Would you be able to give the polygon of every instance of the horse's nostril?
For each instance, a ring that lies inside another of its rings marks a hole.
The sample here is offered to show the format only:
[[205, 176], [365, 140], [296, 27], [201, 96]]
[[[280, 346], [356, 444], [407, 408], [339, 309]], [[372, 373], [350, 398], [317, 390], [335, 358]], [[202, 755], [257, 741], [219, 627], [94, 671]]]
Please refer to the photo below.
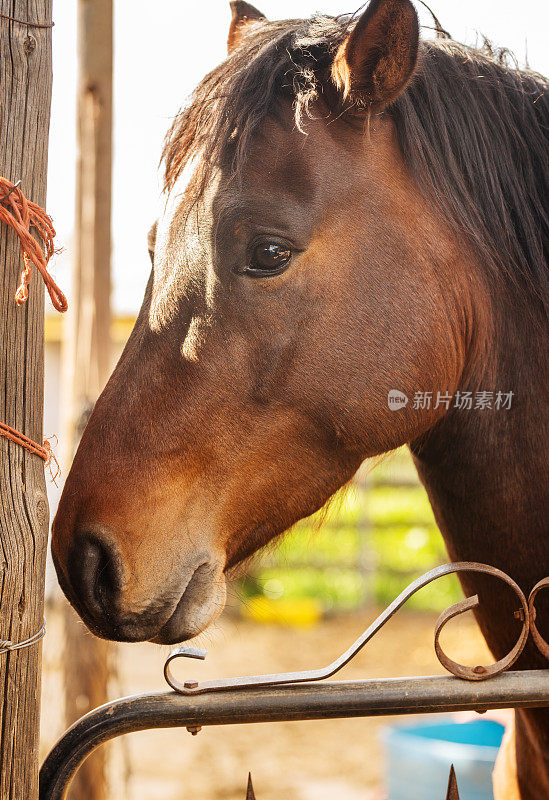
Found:
[[113, 547], [98, 539], [94, 534], [86, 533], [79, 533], [69, 555], [68, 567], [69, 577], [73, 592], [84, 610], [95, 619], [108, 617], [113, 610], [113, 604], [116, 599], [120, 589], [120, 577], [119, 556]]

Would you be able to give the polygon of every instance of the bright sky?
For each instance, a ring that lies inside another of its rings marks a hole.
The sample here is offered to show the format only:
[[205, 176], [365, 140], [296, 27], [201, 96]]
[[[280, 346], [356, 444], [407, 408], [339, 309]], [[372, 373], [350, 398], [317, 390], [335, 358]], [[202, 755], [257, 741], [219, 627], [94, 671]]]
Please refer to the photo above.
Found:
[[[153, 0], [114, 0], [115, 15], [113, 222], [113, 307], [120, 312], [135, 311], [139, 308], [150, 268], [145, 236], [157, 213], [160, 195], [158, 165], [163, 138], [173, 116], [203, 75], [224, 58], [230, 14], [228, 0]], [[66, 250], [51, 267], [62, 287], [68, 290], [74, 215], [76, 52], [76, 0], [54, 0], [54, 27], [53, 32], [54, 78], [51, 126], [47, 209], [54, 219], [58, 233], [57, 244]], [[544, 0], [469, 0], [429, 0], [443, 27], [456, 39], [475, 45], [479, 31], [494, 43], [512, 49], [522, 66], [527, 55], [531, 68], [549, 75], [549, 49], [547, 39], [549, 27], [549, 4]], [[316, 10], [334, 15], [355, 11], [357, 0], [258, 0], [258, 7], [269, 19], [310, 16]], [[422, 24], [431, 25], [430, 14], [416, 1]], [[432, 32], [424, 28], [423, 37], [431, 39]]]

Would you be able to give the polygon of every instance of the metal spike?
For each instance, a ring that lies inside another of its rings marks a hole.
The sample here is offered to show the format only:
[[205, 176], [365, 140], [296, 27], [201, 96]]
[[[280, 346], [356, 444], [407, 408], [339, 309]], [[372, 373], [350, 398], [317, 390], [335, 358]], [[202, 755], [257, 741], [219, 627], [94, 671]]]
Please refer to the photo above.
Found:
[[251, 773], [249, 773], [248, 776], [247, 789], [246, 796], [246, 800], [256, 800], [252, 782]]
[[460, 800], [459, 796], [457, 780], [453, 764], [452, 763], [450, 771], [446, 799], [447, 800]]

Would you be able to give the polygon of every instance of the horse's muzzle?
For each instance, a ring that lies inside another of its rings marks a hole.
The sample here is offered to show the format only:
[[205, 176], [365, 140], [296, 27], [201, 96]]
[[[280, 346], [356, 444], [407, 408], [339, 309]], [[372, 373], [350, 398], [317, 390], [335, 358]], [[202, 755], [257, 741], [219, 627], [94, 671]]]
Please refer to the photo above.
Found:
[[53, 547], [52, 554], [61, 587], [70, 602], [91, 631], [102, 638], [124, 642], [151, 641], [163, 644], [171, 644], [184, 641], [198, 634], [215, 619], [224, 607], [226, 592], [222, 567], [214, 562], [207, 562], [189, 570], [179, 590], [172, 587], [165, 598], [159, 586], [159, 596], [153, 599], [147, 598], [139, 612], [124, 608], [124, 569], [121, 557], [116, 546], [94, 532], [78, 532], [67, 557], [67, 573], [62, 569]]
[[77, 593], [78, 608], [85, 610], [85, 614], [93, 620], [98, 621], [111, 617], [117, 604], [122, 583], [122, 567], [120, 557], [114, 548], [101, 541], [92, 534], [81, 533], [78, 537], [69, 554], [68, 563], [68, 577], [73, 591]]
[[156, 635], [151, 640], [156, 643], [163, 644], [173, 644], [188, 640], [201, 632], [217, 618], [225, 606], [226, 596], [226, 585], [223, 571], [218, 564], [210, 562], [201, 565], [195, 571], [172, 614]]

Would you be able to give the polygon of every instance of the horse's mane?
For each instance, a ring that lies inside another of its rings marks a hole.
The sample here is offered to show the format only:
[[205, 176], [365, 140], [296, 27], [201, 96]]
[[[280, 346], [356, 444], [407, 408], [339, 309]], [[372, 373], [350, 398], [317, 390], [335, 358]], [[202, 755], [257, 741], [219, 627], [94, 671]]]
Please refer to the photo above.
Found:
[[[534, 72], [518, 70], [505, 51], [494, 52], [487, 42], [480, 51], [448, 40], [422, 42], [417, 72], [407, 88], [387, 110], [395, 123], [402, 153], [421, 190], [438, 206], [452, 226], [469, 237], [494, 277], [506, 277], [515, 289], [535, 294], [549, 308], [549, 93], [547, 80]], [[291, 98], [298, 128], [319, 95], [329, 104], [333, 93], [325, 91], [333, 55], [355, 20], [315, 15], [311, 19], [255, 24], [237, 49], [199, 83], [188, 106], [177, 117], [167, 135], [164, 151], [166, 189], [170, 189], [186, 164], [200, 152], [200, 167], [194, 178], [198, 196], [204, 188], [213, 168], [229, 162], [234, 175], [241, 170], [251, 141], [267, 116], [277, 113], [281, 98]]]

